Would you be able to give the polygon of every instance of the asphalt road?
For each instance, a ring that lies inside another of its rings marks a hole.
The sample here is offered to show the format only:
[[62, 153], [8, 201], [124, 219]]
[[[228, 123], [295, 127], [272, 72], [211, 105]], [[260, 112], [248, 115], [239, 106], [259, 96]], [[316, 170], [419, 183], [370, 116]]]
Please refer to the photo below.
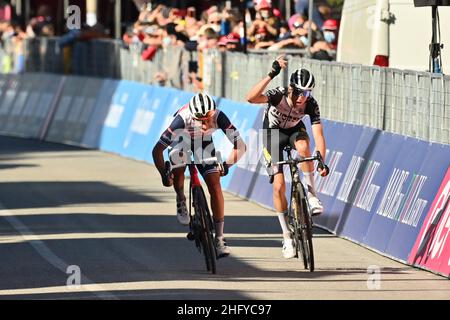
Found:
[[[278, 222], [273, 212], [230, 195], [226, 195], [226, 233], [233, 255], [218, 262], [218, 275], [211, 275], [206, 272], [203, 259], [193, 245], [185, 239], [187, 230], [176, 222], [173, 191], [162, 187], [155, 168], [147, 164], [99, 152], [29, 140], [0, 137], [0, 299], [240, 299], [315, 299], [450, 299], [450, 281], [440, 276], [403, 265], [319, 229], [315, 229], [316, 272], [312, 273], [303, 270], [300, 260], [284, 260], [281, 255], [281, 241]], [[367, 269], [373, 266], [380, 269], [379, 281], [372, 282]], [[74, 285], [79, 277], [80, 286]]]

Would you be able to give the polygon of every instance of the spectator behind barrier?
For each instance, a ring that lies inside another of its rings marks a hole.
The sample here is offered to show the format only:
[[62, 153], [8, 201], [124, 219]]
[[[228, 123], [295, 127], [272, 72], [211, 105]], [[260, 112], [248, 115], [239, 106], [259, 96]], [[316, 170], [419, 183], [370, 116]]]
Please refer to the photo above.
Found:
[[339, 29], [339, 22], [333, 19], [325, 20], [323, 27], [322, 26], [323, 39], [315, 43], [311, 48], [312, 58], [320, 60], [326, 60], [331, 61], [334, 55], [332, 51], [336, 50], [337, 48]]
[[10, 4], [7, 2], [3, 0], [1, 0], [0, 3], [0, 21], [10, 21], [12, 20], [13, 12]]
[[251, 44], [255, 49], [266, 48], [273, 44], [273, 40], [274, 42], [278, 36], [279, 23], [279, 19], [274, 15], [272, 5], [270, 0], [256, 0], [255, 5], [256, 13], [255, 18], [248, 30], [248, 36]]
[[51, 8], [47, 5], [43, 5], [38, 8], [37, 16], [31, 19], [26, 29], [27, 36], [30, 38], [41, 37], [45, 36], [46, 37], [51, 37], [55, 35], [55, 30], [53, 22], [51, 16]]

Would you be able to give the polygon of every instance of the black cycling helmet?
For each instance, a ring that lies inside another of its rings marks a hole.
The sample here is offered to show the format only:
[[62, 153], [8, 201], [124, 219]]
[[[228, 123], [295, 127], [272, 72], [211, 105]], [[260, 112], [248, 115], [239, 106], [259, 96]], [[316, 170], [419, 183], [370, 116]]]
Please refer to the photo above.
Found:
[[311, 72], [305, 69], [299, 69], [294, 72], [291, 76], [290, 81], [290, 85], [297, 89], [305, 91], [310, 91], [314, 89], [315, 85], [315, 79]]
[[201, 118], [206, 117], [209, 112], [211, 111], [215, 111], [217, 108], [215, 101], [207, 94], [199, 93], [192, 98], [189, 104], [189, 108], [192, 116], [195, 118]]

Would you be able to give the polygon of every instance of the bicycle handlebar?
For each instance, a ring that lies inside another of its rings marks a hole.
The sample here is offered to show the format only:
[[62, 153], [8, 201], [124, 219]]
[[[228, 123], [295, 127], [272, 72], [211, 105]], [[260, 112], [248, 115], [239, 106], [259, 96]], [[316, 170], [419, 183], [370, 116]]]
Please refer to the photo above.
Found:
[[276, 165], [289, 165], [293, 164], [296, 165], [304, 162], [317, 161], [318, 161], [318, 164], [319, 168], [323, 169], [328, 168], [325, 164], [322, 156], [320, 152], [318, 150], [315, 155], [316, 156], [305, 158], [306, 157], [297, 156], [297, 158], [293, 158], [288, 160], [281, 161], [276, 163]]
[[[171, 158], [170, 165], [170, 171], [173, 171], [174, 169], [181, 168], [191, 165], [195, 165], [195, 159], [193, 159], [193, 157], [194, 153], [192, 151], [188, 151], [188, 156], [186, 156], [186, 153], [182, 153], [182, 156], [180, 157], [180, 151], [175, 149], [170, 149], [172, 150], [169, 155], [170, 160]], [[223, 166], [221, 154], [218, 150], [215, 157], [208, 158], [202, 159], [200, 164], [204, 165], [210, 163], [216, 163], [219, 167], [219, 169], [223, 171]], [[177, 164], [173, 164], [172, 161], [172, 156], [176, 153], [178, 153], [178, 155], [181, 161], [181, 163]]]

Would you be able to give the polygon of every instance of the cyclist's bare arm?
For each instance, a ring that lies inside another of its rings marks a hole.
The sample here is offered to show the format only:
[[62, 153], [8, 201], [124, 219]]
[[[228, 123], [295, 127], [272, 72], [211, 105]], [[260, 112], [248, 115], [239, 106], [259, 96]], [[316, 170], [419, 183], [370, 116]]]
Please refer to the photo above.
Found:
[[249, 93], [247, 94], [246, 99], [249, 103], [259, 104], [268, 103], [268, 98], [263, 94], [266, 88], [273, 78], [278, 75], [281, 70], [287, 68], [287, 62], [284, 58], [283, 54], [276, 59], [274, 63], [278, 61], [279, 66], [278, 70], [272, 69], [271, 73], [263, 79], [251, 89]]
[[[314, 124], [313, 123], [312, 128], [314, 139], [316, 146], [316, 150], [320, 152], [324, 160], [326, 157], [326, 143], [325, 138], [323, 132], [323, 127], [321, 123], [317, 123], [319, 124]], [[319, 174], [320, 172], [321, 176], [326, 176], [327, 174], [326, 170], [323, 170], [319, 169]]]
[[268, 98], [263, 93], [266, 88], [268, 85], [272, 80], [269, 76], [267, 76], [254, 87], [251, 90], [247, 95], [246, 99], [249, 103], [258, 104], [268, 103]]
[[163, 152], [167, 148], [158, 142], [155, 146], [152, 153], [153, 158], [155, 165], [161, 176], [162, 177], [165, 173], [166, 175], [165, 169], [165, 165]]
[[184, 121], [180, 115], [176, 115], [169, 127], [164, 131], [159, 140], [156, 144], [154, 148], [152, 153], [154, 162], [156, 167], [161, 175], [163, 179], [166, 174], [165, 162], [163, 153], [172, 143], [175, 136], [175, 132], [178, 130], [184, 129]]
[[247, 146], [246, 145], [242, 139], [241, 139], [237, 141], [236, 140], [235, 147], [232, 151], [227, 161], [227, 163], [230, 167], [235, 164], [243, 157], [247, 150]]

